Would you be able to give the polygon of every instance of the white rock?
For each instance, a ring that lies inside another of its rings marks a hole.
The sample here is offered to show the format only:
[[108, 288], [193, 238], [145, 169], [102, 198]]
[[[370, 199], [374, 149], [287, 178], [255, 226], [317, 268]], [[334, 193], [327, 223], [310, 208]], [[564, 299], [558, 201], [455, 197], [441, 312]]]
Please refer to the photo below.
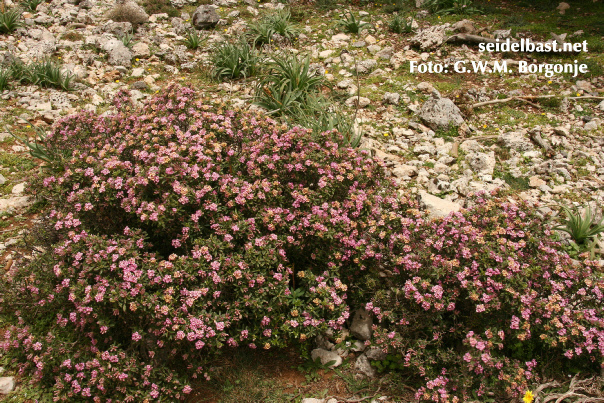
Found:
[[138, 68], [134, 68], [132, 72], [132, 77], [142, 77], [144, 74], [144, 68], [140, 67]]
[[19, 195], [23, 193], [24, 192], [26, 183], [20, 183], [12, 187], [12, 194], [17, 195]]
[[535, 188], [540, 188], [541, 186], [546, 184], [546, 182], [542, 179], [537, 176], [531, 176], [529, 179], [529, 186]]
[[393, 170], [392, 168], [392, 173], [395, 177], [402, 178], [409, 177], [409, 178], [417, 175], [418, 171], [417, 167], [410, 165], [403, 164], [401, 165], [397, 165]]
[[412, 44], [419, 46], [421, 50], [427, 50], [435, 48], [443, 44], [447, 37], [445, 30], [450, 25], [448, 24], [432, 26], [423, 30], [420, 30], [411, 40]]
[[584, 125], [584, 130], [588, 131], [592, 131], [598, 129], [598, 124], [596, 120], [592, 120]]
[[11, 392], [15, 389], [15, 384], [14, 377], [0, 377], [0, 394], [7, 394]]
[[495, 167], [496, 162], [494, 150], [489, 153], [481, 153], [477, 152], [466, 155], [466, 160], [470, 166], [473, 171], [479, 175], [486, 175], [484, 174], [492, 175]]
[[400, 98], [400, 94], [398, 93], [394, 93], [386, 92], [383, 97], [382, 99], [385, 104], [389, 104], [396, 105], [399, 103]]
[[563, 15], [564, 15], [566, 10], [570, 8], [570, 6], [569, 4], [565, 2], [562, 2], [555, 8], [558, 9], [560, 14]]
[[370, 99], [365, 97], [360, 97], [354, 96], [349, 98], [345, 101], [346, 105], [351, 107], [359, 105], [358, 106], [359, 108], [363, 108], [367, 106], [371, 103]]
[[141, 58], [146, 58], [150, 56], [151, 55], [149, 46], [145, 43], [141, 42], [137, 42], [132, 48], [132, 52], [134, 57]]
[[445, 130], [449, 128], [449, 126], [459, 126], [464, 123], [464, 120], [460, 110], [450, 99], [446, 98], [430, 97], [422, 106], [419, 112], [419, 116], [428, 126], [434, 130], [441, 129]]
[[368, 377], [372, 378], [376, 376], [376, 372], [375, 368], [371, 366], [371, 364], [369, 360], [364, 353], [362, 355], [358, 357], [355, 363], [355, 369], [362, 373]]
[[333, 368], [337, 367], [342, 364], [342, 358], [335, 352], [326, 350], [319, 348], [312, 350], [311, 355], [312, 360], [315, 361], [318, 359], [320, 359], [322, 365], [325, 365], [333, 361], [333, 363], [328, 367]]
[[0, 211], [5, 211], [11, 208], [16, 209], [23, 208], [28, 206], [32, 203], [28, 196], [17, 196], [19, 197], [14, 197], [7, 199], [0, 199]]
[[347, 35], [343, 33], [341, 33], [333, 36], [332, 36], [331, 40], [334, 42], [346, 42], [350, 41], [350, 36]]
[[462, 208], [460, 204], [450, 201], [442, 199], [423, 191], [419, 191], [420, 200], [420, 204], [423, 205], [425, 209], [429, 211], [429, 217], [434, 218], [444, 217], [453, 212], [459, 212]]
[[604, 101], [602, 101], [598, 106], [598, 108], [602, 111], [604, 111]]

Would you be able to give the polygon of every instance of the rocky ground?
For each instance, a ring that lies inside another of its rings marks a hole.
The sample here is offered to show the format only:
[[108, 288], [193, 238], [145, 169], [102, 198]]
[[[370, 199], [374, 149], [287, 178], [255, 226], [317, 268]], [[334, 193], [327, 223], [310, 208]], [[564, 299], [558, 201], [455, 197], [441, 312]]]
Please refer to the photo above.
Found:
[[[537, 12], [532, 18], [543, 21], [535, 33], [530, 19], [513, 25], [513, 15], [523, 11], [501, 1], [506, 7], [472, 16], [448, 15], [438, 16], [406, 3], [385, 4], [333, 5], [333, 9], [304, 4], [291, 4], [292, 18], [301, 31], [298, 41], [268, 46], [263, 52], [293, 52], [310, 57], [315, 74], [323, 74], [339, 95], [336, 100], [349, 115], [356, 117], [356, 130], [363, 135], [360, 146], [382, 158], [406, 191], [416, 193], [424, 206], [437, 216], [466, 207], [466, 196], [472, 192], [502, 188], [509, 192], [509, 197], [539, 202], [551, 208], [556, 205], [583, 206], [588, 202], [601, 203], [604, 198], [604, 77], [602, 72], [604, 33], [595, 25], [577, 29], [594, 14], [571, 6]], [[2, 263], [7, 270], [26, 248], [22, 235], [44, 213], [44, 206], [24, 194], [28, 176], [41, 165], [29, 155], [28, 148], [8, 133], [35, 138], [33, 126], [44, 129], [61, 117], [82, 109], [111, 114], [110, 99], [120, 89], [129, 88], [135, 102], [141, 102], [172, 82], [195, 87], [207, 96], [222, 100], [240, 108], [254, 108], [255, 79], [221, 83], [210, 79], [209, 55], [215, 44], [234, 39], [244, 33], [247, 24], [260, 16], [288, 6], [278, 2], [221, 0], [200, 7], [196, 1], [180, 0], [162, 3], [162, 13], [149, 13], [137, 3], [93, 0], [54, 0], [22, 14], [23, 26], [12, 33], [0, 36], [0, 60], [6, 67], [16, 58], [26, 63], [47, 58], [61, 64], [64, 71], [73, 74], [72, 92], [15, 84], [0, 94], [0, 248]], [[485, 53], [467, 41], [451, 41], [453, 35], [476, 35], [484, 38], [553, 40], [588, 43], [588, 52], [559, 58], [527, 53]], [[589, 65], [592, 71], [573, 77], [567, 74], [519, 73], [516, 68], [522, 60], [531, 63], [571, 63], [576, 59]], [[484, 72], [411, 73], [411, 62], [453, 65], [457, 61], [490, 63]], [[339, 351], [330, 340], [318, 340], [318, 349], [313, 352], [324, 364], [339, 365], [348, 351]], [[372, 25], [357, 34], [342, 32], [336, 23], [347, 10]], [[356, 359], [356, 371], [374, 377], [376, 370], [369, 365], [373, 352], [364, 352], [361, 342], [348, 347]], [[387, 29], [394, 8], [414, 27], [411, 33], [395, 34]], [[184, 46], [185, 35], [198, 27], [203, 43], [193, 51]], [[493, 61], [504, 61], [516, 71], [508, 74], [493, 72]], [[361, 341], [371, 336], [364, 330], [351, 325], [351, 334]], [[115, 22], [126, 12], [132, 22]], [[130, 44], [124, 44], [124, 36], [133, 33]], [[15, 386], [5, 379], [7, 390]], [[6, 0], [7, 8], [15, 6]]]

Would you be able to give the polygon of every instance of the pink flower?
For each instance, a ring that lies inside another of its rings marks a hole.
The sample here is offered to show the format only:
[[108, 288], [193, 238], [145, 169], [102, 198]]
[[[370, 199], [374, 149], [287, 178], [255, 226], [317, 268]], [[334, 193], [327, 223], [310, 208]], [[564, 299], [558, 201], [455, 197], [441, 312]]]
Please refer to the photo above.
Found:
[[136, 332], [132, 334], [132, 340], [137, 341], [141, 340], [142, 338], [142, 336], [137, 332]]

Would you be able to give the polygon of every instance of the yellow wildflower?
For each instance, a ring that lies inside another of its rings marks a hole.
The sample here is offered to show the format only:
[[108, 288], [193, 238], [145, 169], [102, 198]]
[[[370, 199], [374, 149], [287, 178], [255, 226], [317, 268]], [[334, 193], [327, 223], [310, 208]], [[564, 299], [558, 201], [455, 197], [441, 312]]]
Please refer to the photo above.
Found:
[[523, 398], [523, 402], [526, 403], [532, 403], [534, 396], [532, 392], [531, 391], [527, 391], [524, 396]]

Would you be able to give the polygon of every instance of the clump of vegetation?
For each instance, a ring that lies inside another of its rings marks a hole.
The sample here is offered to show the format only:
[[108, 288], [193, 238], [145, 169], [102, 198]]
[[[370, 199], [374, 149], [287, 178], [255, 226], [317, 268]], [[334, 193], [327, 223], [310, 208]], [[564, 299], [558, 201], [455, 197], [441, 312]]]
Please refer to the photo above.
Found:
[[471, 15], [480, 13], [480, 10], [474, 6], [472, 0], [428, 0], [422, 5], [426, 8], [432, 12], [441, 15]]
[[124, 44], [124, 46], [128, 48], [128, 49], [132, 49], [132, 48], [136, 43], [134, 40], [134, 33], [132, 32], [126, 32], [122, 35], [120, 35], [116, 38], [119, 40]]
[[45, 0], [22, 0], [20, 4], [22, 7], [29, 11], [34, 12], [36, 11], [37, 7], [45, 2]]
[[[166, 13], [170, 17], [179, 17], [180, 13], [177, 8], [172, 6], [170, 0], [143, 0], [142, 5], [145, 10], [149, 15], [156, 14]], [[202, 4], [201, 0], [198, 4]]]
[[291, 20], [291, 14], [289, 10], [284, 9], [264, 16], [256, 22], [249, 25], [248, 30], [248, 37], [254, 46], [268, 44], [272, 43], [277, 37], [281, 40], [288, 42], [294, 41], [299, 36], [299, 31], [295, 25]]
[[191, 89], [170, 87], [138, 110], [129, 101], [128, 93], [119, 93], [114, 103], [119, 114], [101, 117], [87, 111], [61, 120], [45, 138], [44, 148], [58, 155], [68, 153], [67, 159], [51, 159], [49, 173], [33, 181], [33, 191], [48, 202], [52, 212], [49, 219], [59, 241], [25, 267], [17, 268], [1, 291], [2, 354], [12, 368], [31, 376], [58, 401], [101, 398], [141, 401], [147, 399], [182, 400], [191, 392], [190, 379], [207, 376], [206, 362], [222, 350], [239, 346], [268, 349], [308, 339], [329, 329], [340, 330], [350, 314], [346, 301], [351, 279], [375, 266], [370, 251], [388, 249], [388, 239], [372, 238], [368, 230], [387, 211], [406, 210], [412, 202], [398, 197], [379, 161], [367, 152], [341, 148], [339, 134], [330, 131], [317, 138], [303, 128], [290, 129], [264, 116], [230, 110], [224, 105], [198, 100]]
[[395, 261], [383, 265], [390, 274], [379, 280], [367, 276], [372, 301], [365, 306], [380, 322], [371, 343], [401, 359], [390, 365], [410, 378], [421, 379], [424, 384], [417, 389], [416, 399], [438, 401], [470, 401], [491, 392], [502, 398], [522, 397], [533, 383], [558, 374], [580, 371], [599, 373], [604, 350], [603, 302], [604, 294], [600, 291], [604, 285], [597, 263], [591, 261], [573, 262], [562, 249], [562, 245], [552, 239], [547, 217], [540, 217], [535, 208], [524, 203], [516, 204], [481, 193], [472, 200], [474, 208], [433, 221], [415, 220], [395, 231], [400, 240], [392, 242], [390, 254]]
[[[577, 208], [572, 209], [565, 206], [560, 206], [560, 211], [565, 217], [559, 219], [560, 223], [555, 229], [569, 234], [573, 242], [573, 246], [577, 252], [582, 252], [591, 250], [593, 245], [589, 245], [599, 234], [604, 233], [604, 226], [602, 223], [604, 220], [604, 213], [601, 211], [594, 211], [589, 204], [583, 208], [584, 212], [582, 215]], [[598, 214], [601, 217], [597, 219]]]
[[17, 9], [7, 9], [0, 12], [0, 34], [5, 34], [13, 32], [22, 25], [21, 18], [21, 11]]
[[412, 18], [409, 20], [405, 17], [399, 15], [395, 15], [389, 22], [388, 24], [390, 31], [398, 34], [407, 33], [411, 33], [413, 30], [413, 23], [414, 19]]
[[187, 48], [193, 50], [197, 49], [201, 46], [202, 42], [202, 35], [200, 35], [196, 29], [191, 29], [186, 33], [184, 43]]
[[43, 87], [48, 87], [65, 90], [70, 90], [73, 77], [70, 73], [63, 72], [60, 65], [48, 59], [44, 60], [36, 61], [26, 64], [19, 60], [16, 60], [11, 63], [9, 68], [5, 70], [5, 77], [10, 78], [22, 84], [31, 84]]
[[211, 63], [213, 67], [213, 76], [219, 80], [236, 79], [250, 77], [258, 74], [262, 64], [263, 58], [257, 50], [243, 39], [235, 43], [225, 42], [221, 43], [214, 48], [211, 54]]
[[124, 2], [126, 3], [118, 4], [108, 13], [108, 18], [114, 21], [119, 22], [128, 22], [134, 25], [142, 24], [148, 21], [148, 15], [135, 3]]
[[371, 26], [371, 24], [364, 22], [360, 20], [357, 20], [352, 12], [349, 12], [344, 15], [344, 17], [338, 21], [338, 24], [344, 32], [356, 34], [359, 34], [362, 30]]
[[293, 114], [296, 110], [303, 109], [308, 103], [309, 98], [318, 93], [319, 89], [324, 82], [323, 76], [310, 70], [310, 60], [308, 57], [301, 59], [294, 55], [286, 55], [284, 56], [274, 56], [269, 65], [267, 73], [258, 85], [256, 93], [256, 104], [268, 110], [270, 114], [278, 115], [289, 114]]
[[9, 82], [11, 78], [11, 73], [9, 69], [5, 68], [0, 68], [0, 93], [9, 87]]

